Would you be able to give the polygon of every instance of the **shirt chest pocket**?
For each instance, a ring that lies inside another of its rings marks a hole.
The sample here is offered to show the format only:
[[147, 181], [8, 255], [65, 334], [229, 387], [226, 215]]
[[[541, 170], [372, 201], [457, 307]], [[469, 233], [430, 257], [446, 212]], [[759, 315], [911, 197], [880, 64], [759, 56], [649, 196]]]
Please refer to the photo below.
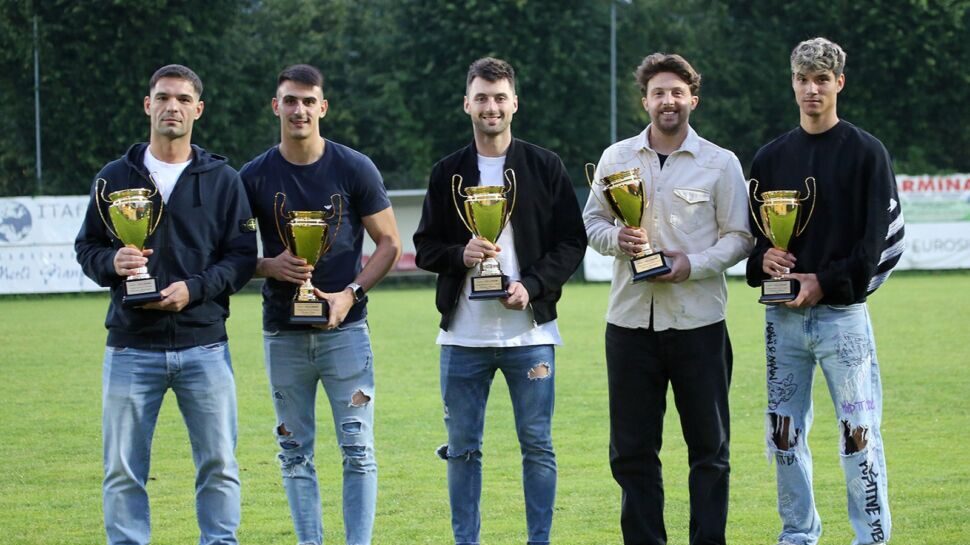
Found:
[[714, 219], [714, 211], [710, 192], [704, 189], [692, 188], [676, 188], [672, 191], [674, 195], [670, 213], [670, 224], [680, 231], [686, 234], [691, 234], [706, 223], [712, 223]]

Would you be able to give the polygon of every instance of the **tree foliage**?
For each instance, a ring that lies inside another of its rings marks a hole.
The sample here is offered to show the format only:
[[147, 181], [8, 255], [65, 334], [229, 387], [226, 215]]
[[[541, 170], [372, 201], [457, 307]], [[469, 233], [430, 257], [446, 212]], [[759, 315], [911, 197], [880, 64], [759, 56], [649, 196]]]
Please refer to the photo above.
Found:
[[[186, 0], [38, 0], [0, 2], [0, 195], [84, 193], [99, 166], [123, 153], [129, 144], [147, 138], [148, 121], [141, 107], [150, 74], [161, 65], [174, 62], [190, 65], [204, 79], [206, 110], [193, 135], [196, 143], [228, 157], [237, 167], [278, 140], [279, 126], [269, 107], [280, 68], [304, 61], [322, 68], [330, 111], [322, 126], [325, 135], [374, 157], [390, 188], [423, 187], [432, 163], [470, 140], [469, 121], [461, 109], [467, 65], [485, 54], [506, 58], [516, 67], [520, 109], [513, 124], [514, 134], [560, 153], [579, 186], [583, 162], [595, 160], [609, 143], [609, 1], [551, 0], [460, 1], [378, 0], [211, 0], [197, 3]], [[681, 52], [703, 75], [700, 105], [691, 122], [703, 136], [736, 152], [746, 166], [759, 146], [798, 123], [787, 66], [789, 51], [800, 40], [821, 34], [840, 43], [848, 53], [847, 84], [839, 100], [840, 115], [881, 138], [894, 157], [898, 172], [969, 171], [970, 75], [961, 65], [970, 55], [967, 27], [970, 0], [891, 0], [782, 3], [753, 1], [687, 0], [674, 4], [636, 0], [631, 4], [617, 2], [619, 138], [632, 136], [648, 122], [632, 74], [642, 57], [654, 51]], [[37, 188], [34, 161], [34, 20], [36, 16], [39, 38], [43, 188]]]

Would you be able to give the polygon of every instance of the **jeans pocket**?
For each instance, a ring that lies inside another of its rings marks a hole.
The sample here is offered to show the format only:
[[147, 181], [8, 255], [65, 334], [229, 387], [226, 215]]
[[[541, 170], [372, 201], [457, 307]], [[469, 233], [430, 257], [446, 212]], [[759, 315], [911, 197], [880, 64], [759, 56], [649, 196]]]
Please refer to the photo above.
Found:
[[119, 354], [129, 350], [129, 347], [122, 347], [106, 346], [106, 351], [107, 351], [113, 354]]
[[201, 345], [198, 347], [204, 351], [211, 352], [221, 351], [226, 347], [227, 343], [226, 341], [220, 341], [220, 342], [203, 345]]
[[264, 330], [263, 332], [263, 336], [266, 337], [278, 337], [280, 334], [280, 330], [268, 331]]

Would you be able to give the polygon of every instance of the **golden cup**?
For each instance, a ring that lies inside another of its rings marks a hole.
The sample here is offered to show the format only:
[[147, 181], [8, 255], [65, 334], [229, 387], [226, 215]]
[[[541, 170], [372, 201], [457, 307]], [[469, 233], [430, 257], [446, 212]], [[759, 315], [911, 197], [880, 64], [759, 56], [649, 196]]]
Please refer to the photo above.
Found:
[[[645, 185], [638, 168], [619, 171], [594, 182], [595, 165], [589, 163], [585, 164], [587, 181], [595, 198], [599, 199], [594, 188], [594, 183], [599, 184], [607, 204], [614, 216], [627, 228], [640, 228], [643, 216], [650, 203], [645, 194]], [[648, 241], [642, 250], [631, 259], [632, 281], [634, 283], [656, 276], [669, 273], [671, 270], [662, 252], [652, 248], [647, 234]]]
[[[509, 222], [515, 205], [516, 185], [515, 175], [513, 169], [506, 169], [505, 174], [507, 183], [500, 186], [473, 186], [462, 189], [462, 177], [456, 173], [452, 179], [452, 196], [458, 216], [473, 235], [496, 244], [502, 232]], [[472, 277], [469, 300], [484, 300], [508, 297], [509, 277], [502, 272], [497, 259], [490, 257], [481, 262], [478, 275]], [[458, 203], [458, 197], [463, 197], [464, 215]], [[509, 197], [511, 193], [511, 205]]]
[[[153, 190], [142, 188], [132, 188], [115, 191], [104, 197], [103, 193], [109, 183], [100, 177], [96, 182], [95, 196], [98, 201], [97, 207], [102, 220], [109, 232], [126, 246], [144, 250], [146, 240], [157, 228], [163, 212], [163, 206], [160, 201], [158, 213], [152, 223], [154, 204], [152, 200], [158, 193], [157, 185]], [[128, 308], [134, 307], [161, 300], [156, 278], [148, 274], [147, 266], [143, 266], [125, 280], [122, 306]], [[101, 208], [101, 200], [107, 203], [109, 221], [105, 217]], [[149, 179], [154, 186], [154, 180], [149, 175]]]
[[[305, 260], [308, 264], [315, 267], [320, 259], [330, 250], [338, 234], [342, 216], [342, 200], [338, 194], [332, 194], [330, 210], [308, 211], [285, 211], [286, 194], [279, 192], [274, 197], [274, 214], [279, 237], [284, 246], [294, 255]], [[289, 324], [327, 324], [329, 308], [326, 301], [316, 297], [311, 279], [307, 279], [298, 289], [292, 303]], [[327, 242], [330, 227], [330, 220], [336, 218], [336, 225], [332, 238]], [[280, 220], [284, 220], [284, 227], [280, 229]]]
[[[817, 193], [813, 176], [805, 179], [806, 195], [801, 198], [799, 190], [774, 190], [757, 193], [758, 181], [752, 178], [749, 204], [754, 222], [762, 234], [778, 249], [787, 252], [793, 237], [802, 235], [814, 210]], [[763, 304], [778, 304], [794, 300], [797, 296], [800, 289], [800, 283], [796, 279], [779, 276], [762, 282], [762, 294], [758, 301]], [[803, 217], [803, 202], [812, 199], [808, 215]], [[759, 203], [758, 207], [759, 215], [755, 215], [754, 202]]]

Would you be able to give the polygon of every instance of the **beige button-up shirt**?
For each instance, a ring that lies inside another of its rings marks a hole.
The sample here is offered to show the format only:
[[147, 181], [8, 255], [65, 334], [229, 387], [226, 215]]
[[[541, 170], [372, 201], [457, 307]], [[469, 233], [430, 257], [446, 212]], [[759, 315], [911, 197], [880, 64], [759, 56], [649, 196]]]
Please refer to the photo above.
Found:
[[[583, 214], [590, 247], [602, 254], [615, 256], [613, 277], [606, 319], [609, 323], [626, 328], [648, 328], [652, 311], [655, 331], [693, 329], [724, 320], [726, 312], [727, 289], [724, 271], [750, 254], [755, 242], [749, 229], [747, 190], [740, 163], [734, 154], [702, 138], [691, 128], [681, 147], [670, 155], [662, 168], [657, 153], [649, 146], [648, 127], [638, 135], [616, 143], [605, 150], [596, 168], [595, 181]], [[645, 184], [644, 193], [648, 202], [641, 224], [647, 232], [653, 250], [679, 250], [687, 255], [691, 268], [689, 278], [679, 283], [643, 281], [633, 285], [630, 259], [618, 247], [618, 234], [622, 224], [615, 219], [603, 196], [603, 186], [597, 182], [612, 173], [638, 167]]]

